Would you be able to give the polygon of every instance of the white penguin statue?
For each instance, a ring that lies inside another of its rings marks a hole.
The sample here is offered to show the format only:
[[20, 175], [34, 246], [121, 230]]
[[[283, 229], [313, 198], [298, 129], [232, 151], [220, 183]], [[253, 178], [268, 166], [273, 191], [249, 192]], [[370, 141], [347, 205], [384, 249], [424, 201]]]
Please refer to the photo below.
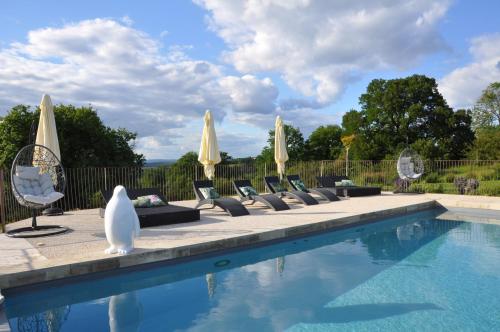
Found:
[[120, 185], [115, 187], [112, 197], [108, 203], [105, 210], [105, 232], [107, 240], [110, 244], [109, 248], [105, 250], [105, 253], [110, 254], [118, 253], [119, 254], [128, 254], [134, 249], [134, 239], [140, 235], [140, 226], [138, 217], [134, 207], [127, 195], [126, 190], [123, 186]]

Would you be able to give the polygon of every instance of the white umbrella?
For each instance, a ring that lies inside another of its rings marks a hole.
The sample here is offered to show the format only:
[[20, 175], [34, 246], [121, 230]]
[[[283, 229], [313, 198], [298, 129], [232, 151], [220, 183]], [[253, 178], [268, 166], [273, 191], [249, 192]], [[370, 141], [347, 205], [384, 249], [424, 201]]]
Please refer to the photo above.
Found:
[[213, 118], [211, 112], [207, 110], [204, 117], [204, 123], [205, 121], [200, 147], [198, 161], [204, 165], [204, 172], [207, 178], [212, 179], [215, 174], [215, 165], [220, 163], [221, 159], [215, 130]]
[[285, 165], [286, 161], [290, 158], [288, 157], [286, 141], [285, 133], [282, 119], [278, 115], [275, 124], [275, 152], [274, 150], [275, 161], [277, 165], [277, 170], [281, 179], [285, 172]]
[[61, 159], [59, 144], [54, 114], [53, 109], [53, 105], [50, 96], [44, 93], [40, 106], [41, 110], [37, 133], [36, 139], [35, 143], [39, 145], [43, 145], [52, 151], [59, 160]]

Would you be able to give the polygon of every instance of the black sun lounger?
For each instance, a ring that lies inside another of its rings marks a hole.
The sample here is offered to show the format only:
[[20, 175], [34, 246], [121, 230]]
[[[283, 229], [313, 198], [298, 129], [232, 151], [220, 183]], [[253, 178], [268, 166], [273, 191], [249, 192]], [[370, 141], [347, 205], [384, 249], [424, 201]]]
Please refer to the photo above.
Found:
[[287, 210], [291, 208], [279, 197], [273, 194], [246, 195], [241, 189], [243, 187], [253, 187], [251, 181], [247, 180], [233, 180], [233, 185], [240, 198], [240, 202], [251, 202], [250, 206], [256, 202], [260, 202], [273, 209], [277, 211]]
[[336, 186], [336, 182], [349, 179], [345, 176], [316, 176], [317, 180], [320, 187], [326, 188], [334, 190], [337, 195], [340, 196], [358, 197], [363, 196], [377, 195], [381, 194], [381, 187], [376, 187], [354, 186]]
[[198, 208], [204, 205], [212, 205], [211, 208], [215, 208], [217, 206], [221, 208], [233, 217], [247, 215], [249, 215], [249, 211], [244, 207], [242, 203], [237, 200], [233, 198], [228, 197], [224, 197], [212, 199], [206, 199], [200, 190], [200, 188], [208, 188], [213, 187], [213, 181], [209, 180], [201, 180], [197, 181], [193, 181], [193, 187], [198, 203], [195, 208]]
[[278, 184], [281, 182], [277, 176], [268, 176], [264, 178], [265, 184], [267, 189], [272, 193], [284, 197], [282, 196], [293, 198], [297, 200], [306, 205], [314, 205], [319, 204], [317, 200], [307, 193], [300, 191], [284, 191], [276, 189], [276, 184]]
[[325, 200], [332, 202], [333, 201], [338, 201], [340, 200], [334, 192], [325, 188], [308, 188], [306, 187], [300, 188], [293, 182], [297, 181], [301, 181], [300, 176], [298, 175], [289, 175], [288, 174], [287, 179], [292, 188], [297, 191], [301, 191], [307, 193], [312, 193], [318, 195]]
[[[137, 208], [135, 209], [138, 216], [141, 228], [155, 226], [180, 223], [196, 221], [200, 220], [200, 210], [180, 206], [170, 205], [158, 188], [130, 189], [126, 188], [127, 194], [130, 199], [137, 199], [137, 197], [151, 195], [156, 195], [168, 205], [144, 208]], [[113, 194], [113, 190], [101, 191], [101, 195], [107, 205]], [[104, 218], [105, 208], [100, 208], [100, 216]]]

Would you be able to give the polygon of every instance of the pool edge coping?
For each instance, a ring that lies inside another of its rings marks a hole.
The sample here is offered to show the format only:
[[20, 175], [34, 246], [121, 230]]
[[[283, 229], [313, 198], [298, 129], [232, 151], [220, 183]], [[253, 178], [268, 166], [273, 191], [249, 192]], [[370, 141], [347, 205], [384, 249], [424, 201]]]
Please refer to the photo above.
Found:
[[382, 219], [435, 208], [443, 206], [435, 200], [425, 201], [404, 206], [353, 215], [295, 226], [285, 227], [278, 229], [220, 239], [171, 248], [153, 249], [128, 255], [89, 260], [75, 263], [56, 265], [42, 268], [4, 274], [0, 276], [0, 289], [7, 290], [67, 279], [78, 277], [85, 277], [95, 274], [125, 270], [140, 266], [170, 261], [173, 265], [178, 260], [193, 259], [206, 254], [217, 254], [229, 250], [243, 249], [256, 245], [260, 246], [283, 241], [297, 237], [312, 235], [326, 231], [338, 230], [376, 222]]

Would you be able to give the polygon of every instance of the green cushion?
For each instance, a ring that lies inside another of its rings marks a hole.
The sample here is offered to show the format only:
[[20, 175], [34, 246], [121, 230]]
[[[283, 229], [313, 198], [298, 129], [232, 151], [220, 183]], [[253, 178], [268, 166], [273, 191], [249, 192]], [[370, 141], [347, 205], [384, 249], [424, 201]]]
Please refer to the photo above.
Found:
[[168, 204], [162, 200], [158, 195], [150, 195], [140, 196], [133, 200], [132, 200], [134, 207], [139, 208], [146, 208], [160, 206], [164, 206]]
[[270, 183], [273, 188], [276, 192], [285, 192], [286, 190], [286, 189], [281, 183], [277, 182], [275, 183]]
[[296, 180], [291, 180], [291, 182], [297, 189], [298, 190], [303, 192], [307, 192], [308, 191], [307, 188], [303, 182], [303, 181], [299, 179], [294, 179]]
[[220, 196], [218, 192], [216, 191], [214, 187], [202, 187], [204, 188], [199, 188], [199, 190], [202, 194], [205, 199], [215, 199], [220, 198]]
[[239, 187], [239, 188], [243, 193], [246, 196], [254, 196], [258, 195], [258, 193], [255, 188], [254, 188], [251, 186], [242, 186], [244, 187]]
[[352, 180], [342, 180], [341, 183], [342, 183], [341, 186], [355, 186], [355, 185]]
[[140, 197], [135, 198], [137, 199], [132, 200], [132, 202], [135, 208], [147, 208], [152, 207], [151, 201], [149, 197], [147, 196], [142, 196]]

